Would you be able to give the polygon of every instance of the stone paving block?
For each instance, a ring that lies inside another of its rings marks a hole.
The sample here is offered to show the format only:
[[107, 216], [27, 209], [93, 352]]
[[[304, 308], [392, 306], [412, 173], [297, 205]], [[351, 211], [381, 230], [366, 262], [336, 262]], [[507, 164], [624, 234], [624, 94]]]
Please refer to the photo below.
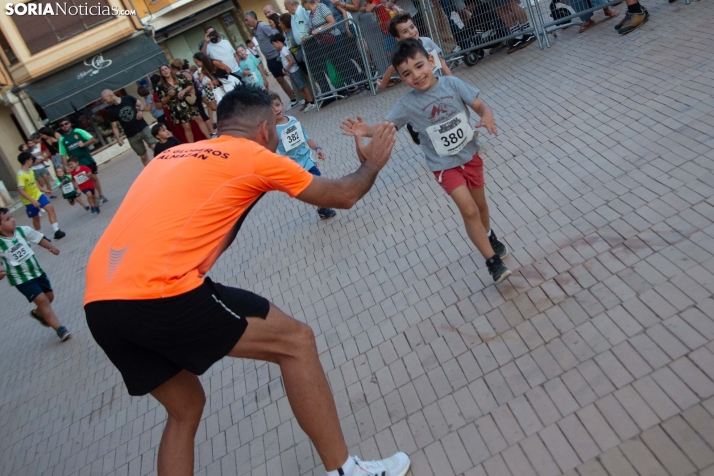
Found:
[[641, 438], [648, 448], [657, 458], [671, 475], [675, 476], [680, 475], [687, 475], [696, 471], [696, 469], [684, 454], [659, 426], [655, 426], [642, 433]]

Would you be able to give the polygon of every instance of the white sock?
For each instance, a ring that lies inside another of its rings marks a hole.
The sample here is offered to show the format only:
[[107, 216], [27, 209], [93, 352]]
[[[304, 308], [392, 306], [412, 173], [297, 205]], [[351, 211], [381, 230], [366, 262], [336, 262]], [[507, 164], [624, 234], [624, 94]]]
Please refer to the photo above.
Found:
[[327, 476], [352, 476], [356, 468], [356, 464], [352, 458], [348, 456], [347, 461], [338, 469], [333, 471], [327, 472]]
[[521, 30], [521, 26], [518, 22], [516, 25], [510, 28], [511, 33], [513, 34], [517, 33]]
[[523, 30], [530, 29], [531, 27], [529, 23], [530, 22], [526, 22], [526, 24], [521, 25], [520, 30], [523, 31]]
[[52, 223], [52, 227], [55, 232], [60, 230], [59, 224], [56, 222], [54, 223]]
[[493, 233], [492, 230], [493, 229], [489, 229], [488, 233], [487, 234], [488, 237], [491, 237]]

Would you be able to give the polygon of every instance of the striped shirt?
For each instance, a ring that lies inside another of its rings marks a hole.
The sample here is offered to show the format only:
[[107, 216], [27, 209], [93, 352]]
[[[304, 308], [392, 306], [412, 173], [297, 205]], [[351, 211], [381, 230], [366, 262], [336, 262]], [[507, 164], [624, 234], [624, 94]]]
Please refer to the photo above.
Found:
[[8, 237], [0, 236], [0, 252], [10, 285], [15, 286], [39, 277], [45, 272], [38, 262], [31, 248], [30, 242], [37, 244], [44, 238], [44, 235], [30, 227], [24, 226], [18, 226], [12, 237]]

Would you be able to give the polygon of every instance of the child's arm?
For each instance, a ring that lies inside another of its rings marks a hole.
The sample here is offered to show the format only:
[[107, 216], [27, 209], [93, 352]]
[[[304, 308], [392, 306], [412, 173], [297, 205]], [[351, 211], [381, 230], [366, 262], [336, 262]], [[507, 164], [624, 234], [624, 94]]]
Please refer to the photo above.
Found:
[[59, 255], [60, 251], [45, 238], [44, 238], [37, 244], [42, 247], [46, 249], [55, 255]]
[[311, 149], [316, 150], [317, 155], [318, 159], [325, 161], [325, 156], [324, 152], [320, 146], [312, 139], [310, 139], [306, 142]]
[[449, 76], [453, 76], [452, 72], [443, 58], [440, 53], [438, 56], [441, 63], [441, 67], [444, 75]]
[[381, 124], [368, 125], [358, 114], [356, 120], [349, 118], [342, 122], [341, 127], [343, 135], [350, 136], [360, 135], [360, 136], [369, 138], [373, 136]]
[[293, 56], [290, 52], [286, 57], [288, 62], [288, 67], [287, 69], [289, 73], [289, 71], [295, 64], [295, 59], [294, 61]]
[[268, 76], [260, 60], [257, 60], [258, 62], [257, 66], [263, 78], [264, 87], [267, 89], [269, 85], [267, 80]]
[[379, 86], [380, 89], [386, 89], [388, 86], [390, 82], [391, 78], [395, 71], [394, 67], [390, 65], [382, 77]]
[[479, 99], [477, 98], [470, 107], [480, 116], [480, 122], [474, 127], [478, 128], [481, 127], [485, 127], [490, 134], [498, 135], [498, 133], [494, 120], [493, 112], [489, 106]]
[[39, 202], [31, 198], [29, 194], [23, 189], [18, 189], [18, 193], [23, 197], [31, 202], [31, 204], [37, 208], [41, 208]]

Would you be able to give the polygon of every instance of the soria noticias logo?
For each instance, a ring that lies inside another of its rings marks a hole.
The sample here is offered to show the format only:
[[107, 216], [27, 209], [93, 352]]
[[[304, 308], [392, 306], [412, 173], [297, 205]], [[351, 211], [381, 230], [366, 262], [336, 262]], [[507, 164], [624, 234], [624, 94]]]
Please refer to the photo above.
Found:
[[26, 15], [41, 16], [51, 15], [54, 16], [65, 15], [74, 16], [106, 16], [110, 15], [121, 16], [127, 16], [136, 15], [136, 10], [123, 10], [116, 6], [110, 6], [100, 3], [93, 5], [88, 3], [77, 5], [65, 2], [45, 3], [34, 3], [9, 3], [5, 5], [5, 13], [9, 16], [17, 15], [22, 16]]

